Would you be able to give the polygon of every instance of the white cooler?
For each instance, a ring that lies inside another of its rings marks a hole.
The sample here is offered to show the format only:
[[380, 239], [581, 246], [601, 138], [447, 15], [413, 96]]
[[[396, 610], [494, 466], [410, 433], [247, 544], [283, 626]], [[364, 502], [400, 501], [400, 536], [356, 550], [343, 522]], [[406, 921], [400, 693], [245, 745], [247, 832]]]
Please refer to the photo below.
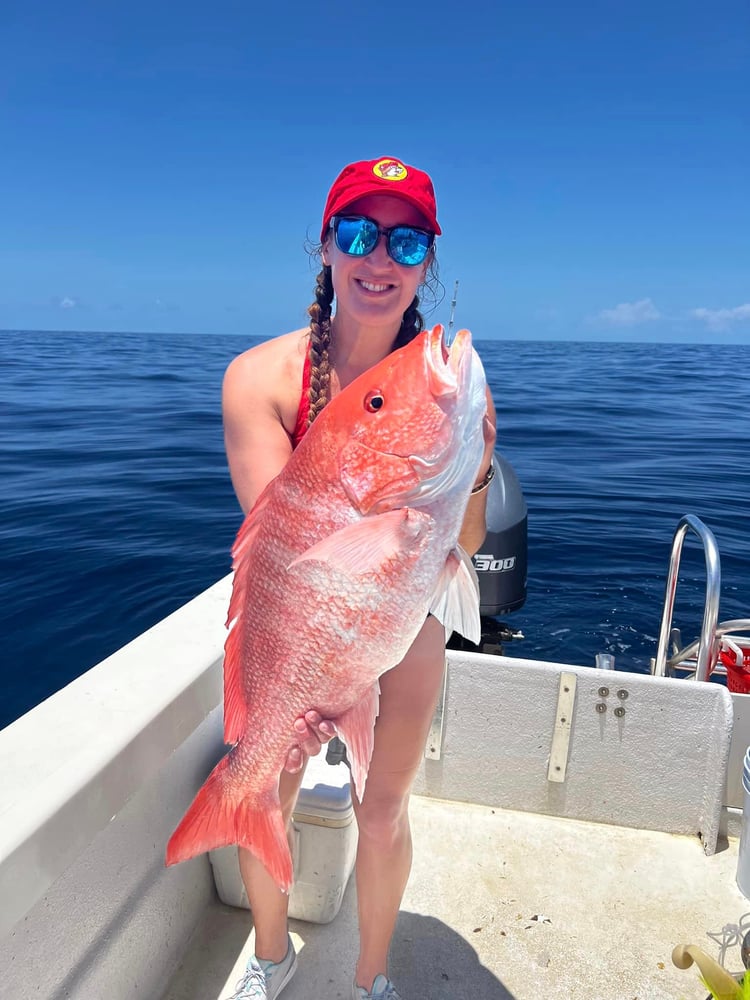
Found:
[[[293, 817], [294, 841], [294, 884], [290, 894], [289, 915], [293, 918], [318, 923], [329, 923], [338, 913], [355, 860], [357, 841], [357, 830], [351, 799], [348, 768], [343, 764], [327, 765], [324, 751], [309, 761]], [[220, 901], [229, 905], [250, 908], [240, 874], [236, 847], [228, 847], [208, 852]]]

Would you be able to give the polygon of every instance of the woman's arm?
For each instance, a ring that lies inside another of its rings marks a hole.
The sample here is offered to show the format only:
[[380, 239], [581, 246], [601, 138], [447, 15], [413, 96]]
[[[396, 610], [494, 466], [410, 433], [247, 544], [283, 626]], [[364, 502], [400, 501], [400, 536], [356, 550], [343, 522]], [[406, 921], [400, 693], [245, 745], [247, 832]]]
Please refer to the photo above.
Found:
[[[480, 548], [486, 535], [486, 522], [485, 518], [488, 492], [487, 487], [470, 496], [458, 542], [469, 555], [474, 555]], [[488, 386], [487, 391], [487, 413], [483, 421], [483, 429], [485, 444], [484, 454], [477, 477], [477, 484], [481, 484], [489, 469], [494, 453], [496, 437], [496, 413], [492, 397]]]
[[[278, 363], [270, 343], [250, 350], [232, 361], [225, 374], [222, 395], [225, 446], [232, 482], [243, 512], [247, 513], [270, 481], [281, 472], [292, 453], [292, 443], [284, 425], [280, 404], [270, 395], [269, 387], [284, 385], [283, 365]], [[307, 757], [318, 754], [323, 744], [336, 734], [335, 726], [315, 712], [307, 712], [305, 717], [296, 720], [293, 732], [299, 742], [288, 753], [285, 769], [293, 773], [300, 770]]]
[[233, 360], [225, 373], [222, 392], [222, 403], [225, 446], [231, 479], [243, 512], [247, 513], [270, 481], [280, 473], [292, 453], [292, 444], [284, 425], [278, 400], [272, 396], [269, 388], [279, 384], [276, 380], [284, 375], [269, 343], [248, 351]]

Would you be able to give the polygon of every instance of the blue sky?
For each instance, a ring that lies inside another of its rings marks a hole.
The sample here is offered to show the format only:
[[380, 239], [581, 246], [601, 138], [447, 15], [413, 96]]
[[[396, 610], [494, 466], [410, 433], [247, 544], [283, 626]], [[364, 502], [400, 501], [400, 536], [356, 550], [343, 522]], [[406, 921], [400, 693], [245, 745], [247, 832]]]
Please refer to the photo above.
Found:
[[429, 170], [435, 182], [443, 234], [437, 249], [446, 296], [428, 320], [447, 322], [454, 281], [459, 280], [456, 324], [470, 327], [477, 338], [713, 341], [750, 344], [750, 5], [744, 0], [661, 2], [497, 2], [368, 4], [357, 2], [204, 3], [20, 2], [6, 0], [0, 15], [0, 328], [189, 332], [272, 336], [304, 324], [314, 276], [303, 242], [316, 233], [327, 189], [341, 166], [354, 159], [394, 155]]

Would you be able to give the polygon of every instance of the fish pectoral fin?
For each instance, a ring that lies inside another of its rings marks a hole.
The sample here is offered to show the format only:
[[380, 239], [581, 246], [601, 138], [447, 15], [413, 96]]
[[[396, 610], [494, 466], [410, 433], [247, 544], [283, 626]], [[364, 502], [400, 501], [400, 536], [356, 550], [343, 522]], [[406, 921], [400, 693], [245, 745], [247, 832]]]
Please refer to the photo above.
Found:
[[346, 744], [355, 791], [360, 802], [362, 801], [374, 743], [374, 727], [379, 708], [380, 687], [377, 680], [363, 698], [335, 720], [337, 732]]
[[448, 639], [453, 631], [458, 632], [473, 643], [478, 644], [481, 638], [481, 627], [479, 607], [480, 602], [478, 578], [470, 557], [458, 544], [448, 556], [436, 585], [430, 604], [430, 612], [445, 626]]
[[409, 508], [401, 508], [381, 514], [368, 516], [335, 532], [309, 548], [290, 563], [289, 569], [305, 561], [323, 562], [349, 576], [368, 575], [381, 570], [388, 561], [398, 556], [407, 554], [416, 558], [418, 553], [415, 543], [429, 528], [434, 522], [429, 514]]

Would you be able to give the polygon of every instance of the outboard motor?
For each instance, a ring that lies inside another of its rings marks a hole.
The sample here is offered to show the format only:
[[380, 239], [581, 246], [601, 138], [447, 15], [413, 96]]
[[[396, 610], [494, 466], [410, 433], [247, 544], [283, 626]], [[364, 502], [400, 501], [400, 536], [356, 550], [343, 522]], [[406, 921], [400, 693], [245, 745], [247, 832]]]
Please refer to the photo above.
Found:
[[489, 486], [486, 512], [487, 534], [481, 549], [472, 559], [480, 581], [480, 614], [494, 617], [506, 614], [522, 607], [526, 599], [527, 573], [527, 506], [517, 477], [511, 465], [503, 456], [496, 452], [493, 460], [496, 472]]
[[524, 637], [519, 631], [510, 629], [496, 618], [521, 608], [526, 601], [527, 575], [527, 507], [519, 481], [510, 463], [496, 451], [493, 459], [496, 472], [488, 488], [486, 515], [487, 533], [481, 548], [473, 557], [473, 563], [480, 583], [480, 610], [482, 633], [480, 645], [476, 646], [455, 633], [448, 642], [449, 647], [486, 652], [503, 653], [502, 642]]

